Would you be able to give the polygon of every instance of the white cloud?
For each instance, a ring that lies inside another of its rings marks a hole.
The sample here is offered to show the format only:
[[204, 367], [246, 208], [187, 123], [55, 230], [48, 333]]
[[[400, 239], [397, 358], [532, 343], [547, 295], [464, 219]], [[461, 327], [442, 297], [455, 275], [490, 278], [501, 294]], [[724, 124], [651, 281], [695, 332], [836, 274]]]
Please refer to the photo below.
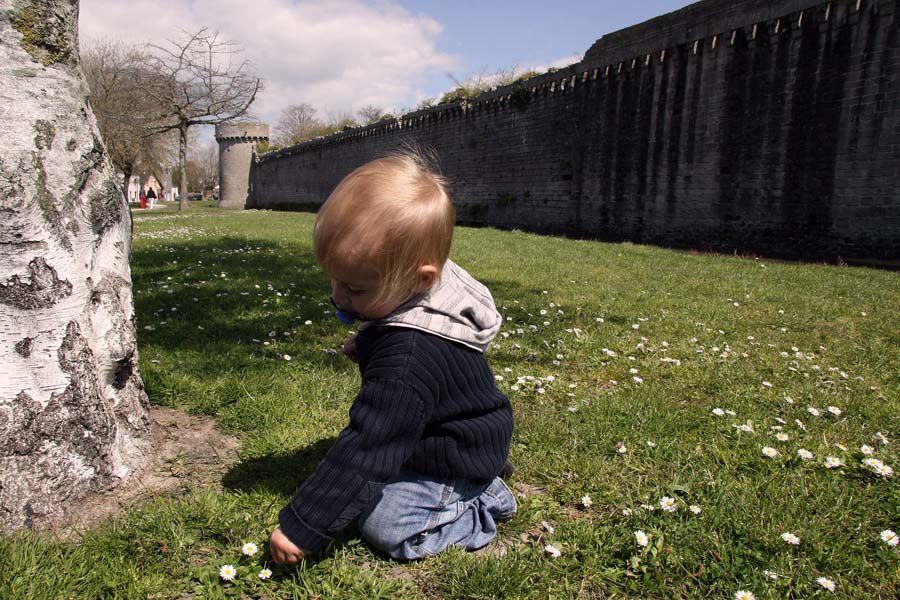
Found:
[[82, 0], [79, 25], [82, 42], [100, 38], [117, 38], [128, 43], [165, 45], [167, 39], [177, 36], [179, 29], [194, 31], [205, 26], [238, 43], [257, 74], [265, 80], [265, 87], [252, 108], [261, 119], [274, 125], [282, 108], [293, 103], [308, 102], [325, 111], [353, 111], [369, 103], [389, 109], [413, 104], [422, 96], [421, 83], [427, 74], [459, 69], [460, 58], [438, 51], [437, 39], [442, 30], [442, 25], [430, 17], [414, 15], [388, 0], [371, 6], [359, 0], [181, 0], [177, 1], [139, 0]]
[[584, 55], [580, 53], [574, 54], [557, 59], [548, 64], [530, 67], [530, 69], [540, 72], [544, 72], [552, 68], [562, 68], [581, 61]]

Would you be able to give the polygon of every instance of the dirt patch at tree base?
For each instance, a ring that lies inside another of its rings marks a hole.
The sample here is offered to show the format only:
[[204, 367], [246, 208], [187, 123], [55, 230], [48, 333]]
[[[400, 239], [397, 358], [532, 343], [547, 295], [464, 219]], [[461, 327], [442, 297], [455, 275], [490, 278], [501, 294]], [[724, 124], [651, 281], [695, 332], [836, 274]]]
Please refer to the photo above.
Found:
[[77, 538], [85, 531], [121, 514], [125, 511], [161, 495], [179, 495], [191, 490], [210, 488], [221, 489], [221, 480], [227, 469], [237, 461], [238, 439], [219, 431], [213, 418], [192, 415], [168, 408], [152, 407], [150, 413], [153, 441], [153, 458], [143, 469], [132, 474], [122, 486], [72, 502], [62, 517], [46, 525], [45, 529], [63, 539]]

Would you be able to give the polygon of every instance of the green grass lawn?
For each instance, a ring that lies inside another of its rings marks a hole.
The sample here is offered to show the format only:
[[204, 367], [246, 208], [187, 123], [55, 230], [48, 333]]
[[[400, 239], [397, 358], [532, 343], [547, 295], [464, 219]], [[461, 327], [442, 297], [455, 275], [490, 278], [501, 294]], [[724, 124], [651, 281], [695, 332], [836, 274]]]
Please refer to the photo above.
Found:
[[[900, 531], [900, 276], [886, 271], [689, 254], [650, 247], [569, 240], [485, 229], [457, 229], [452, 258], [491, 288], [506, 324], [488, 355], [500, 387], [510, 397], [517, 417], [511, 455], [518, 469], [510, 482], [525, 492], [518, 515], [500, 529], [505, 554], [452, 551], [420, 563], [398, 564], [376, 555], [351, 531], [327, 553], [296, 568], [276, 567], [269, 581], [256, 578], [267, 558], [265, 545], [280, 509], [342, 429], [360, 377], [354, 365], [335, 352], [349, 330], [329, 314], [327, 281], [312, 259], [310, 240], [313, 215], [255, 211], [229, 212], [195, 204], [186, 216], [168, 209], [136, 215], [132, 266], [142, 375], [152, 403], [212, 416], [241, 440], [240, 460], [225, 477], [223, 491], [200, 491], [154, 500], [73, 542], [54, 542], [42, 535], [18, 534], [0, 539], [0, 597], [4, 598], [733, 598], [740, 589], [762, 598], [896, 598], [900, 592], [900, 551], [880, 539], [883, 530]], [[896, 473], [887, 478], [862, 465], [864, 444]], [[221, 583], [217, 573], [224, 563], [239, 567], [235, 583]], [[240, 558], [244, 542], [259, 544], [258, 555]], [[820, 576], [835, 582], [833, 594], [816, 582]], [[782, 541], [786, 531], [800, 537], [799, 546]], [[661, 509], [662, 498], [673, 499], [674, 512]], [[840, 459], [842, 466], [825, 468], [826, 457]], [[638, 545], [637, 530], [648, 536], [646, 547]]]

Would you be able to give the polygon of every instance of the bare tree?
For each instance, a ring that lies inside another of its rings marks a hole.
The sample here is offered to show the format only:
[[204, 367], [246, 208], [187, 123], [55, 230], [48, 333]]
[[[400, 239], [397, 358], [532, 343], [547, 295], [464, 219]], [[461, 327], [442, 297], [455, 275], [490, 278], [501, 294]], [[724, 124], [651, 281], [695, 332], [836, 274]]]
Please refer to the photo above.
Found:
[[317, 115], [317, 109], [308, 103], [300, 103], [291, 105], [283, 109], [280, 117], [275, 127], [275, 132], [272, 140], [280, 146], [288, 146], [299, 143], [320, 134], [325, 124]]
[[200, 144], [198, 143], [189, 148], [189, 156], [187, 162], [187, 167], [189, 180], [195, 183], [194, 189], [202, 193], [213, 190], [218, 183], [219, 176], [218, 169], [218, 148], [212, 144]]
[[144, 92], [139, 84], [140, 76], [138, 72], [143, 66], [147, 56], [140, 50], [117, 41], [101, 40], [87, 45], [82, 55], [82, 68], [91, 91], [89, 99], [98, 123], [101, 135], [113, 164], [124, 174], [126, 183], [139, 164], [161, 171], [166, 168], [175, 152], [177, 138], [174, 131], [158, 134], [148, 133], [147, 127], [159, 108], [155, 101]]
[[348, 128], [357, 127], [358, 123], [354, 118], [352, 112], [348, 110], [337, 110], [339, 111], [329, 113], [329, 118], [326, 124], [329, 132], [340, 131]]
[[381, 108], [373, 105], [365, 105], [356, 112], [362, 120], [363, 125], [369, 125], [380, 121], [391, 116]]
[[138, 366], [130, 268], [131, 222], [127, 204], [85, 98], [89, 92], [80, 68], [77, 41], [78, 0], [0, 0], [0, 85], [4, 91], [4, 104], [0, 114], [0, 130], [8, 133], [0, 149], [0, 367], [0, 530], [46, 525], [85, 494], [116, 485], [145, 462], [151, 452], [149, 408]]
[[158, 133], [177, 130], [179, 143], [178, 162], [180, 169], [180, 210], [188, 209], [188, 172], [186, 168], [189, 128], [198, 125], [210, 125], [237, 120], [248, 115], [248, 110], [262, 86], [261, 80], [250, 73], [251, 66], [248, 61], [236, 62], [241, 50], [235, 42], [220, 39], [218, 33], [204, 28], [192, 33], [183, 32], [179, 39], [169, 40], [168, 47], [152, 45], [153, 53], [148, 56], [139, 72], [141, 89], [158, 105], [158, 112], [144, 124], [148, 131]]
[[297, 144], [307, 140], [341, 131], [359, 125], [349, 110], [339, 110], [335, 112], [328, 111], [328, 115], [324, 120], [318, 116], [319, 111], [309, 103], [301, 103], [299, 104], [291, 105], [282, 110], [281, 116], [275, 128], [275, 142], [280, 146], [287, 146]]

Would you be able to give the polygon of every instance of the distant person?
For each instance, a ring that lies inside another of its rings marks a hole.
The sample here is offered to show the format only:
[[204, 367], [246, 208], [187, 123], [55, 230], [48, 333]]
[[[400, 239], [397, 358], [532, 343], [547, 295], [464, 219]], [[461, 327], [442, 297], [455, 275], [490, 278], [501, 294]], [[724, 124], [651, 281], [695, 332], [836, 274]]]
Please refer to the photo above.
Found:
[[151, 209], [155, 208], [155, 204], [157, 197], [155, 190], [151, 186], [147, 193], [147, 197]]
[[328, 544], [337, 534], [356, 519], [362, 536], [375, 548], [396, 559], [413, 560], [435, 554], [455, 545], [471, 551], [485, 546], [497, 535], [496, 523], [511, 518], [517, 510], [515, 498], [499, 475], [509, 476], [514, 468], [507, 458], [514, 419], [508, 398], [495, 387], [495, 380], [484, 354], [503, 323], [488, 289], [448, 258], [456, 215], [443, 178], [428, 169], [421, 158], [409, 153], [374, 160], [346, 175], [319, 211], [312, 236], [316, 260], [329, 277], [338, 318], [346, 324], [362, 321], [358, 334], [344, 341], [342, 352], [360, 365], [361, 387], [350, 410], [350, 421], [312, 475], [304, 481], [279, 516], [280, 526], [271, 534], [270, 547], [275, 562], [293, 563]]
[[140, 208], [145, 209], [146, 209], [147, 205], [146, 198], [147, 198], [145, 193], [143, 189], [140, 190], [139, 196]]

